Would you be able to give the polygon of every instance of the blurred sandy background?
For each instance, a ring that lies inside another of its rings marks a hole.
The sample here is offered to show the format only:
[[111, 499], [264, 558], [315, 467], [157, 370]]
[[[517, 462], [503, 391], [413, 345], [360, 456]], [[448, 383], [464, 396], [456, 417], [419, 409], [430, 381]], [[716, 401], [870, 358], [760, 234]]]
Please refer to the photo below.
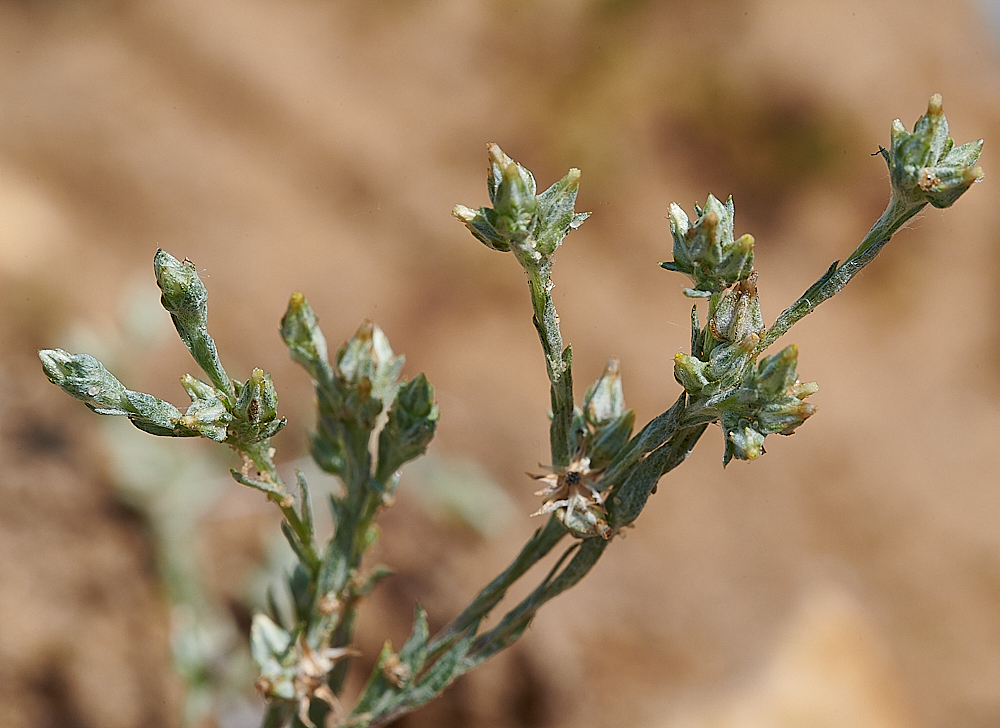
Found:
[[[666, 205], [735, 195], [737, 233], [754, 233], [765, 320], [770, 321], [831, 263], [849, 252], [885, 206], [889, 181], [877, 151], [898, 116], [909, 128], [939, 91], [958, 143], [984, 137], [986, 179], [949, 211], [928, 210], [903, 232], [865, 274], [782, 340], [800, 344], [800, 377], [820, 382], [819, 413], [792, 438], [769, 438], [766, 458], [722, 469], [720, 432], [711, 429], [687, 464], [664, 481], [629, 537], [616, 544], [585, 582], [547, 607], [518, 646], [452, 687], [443, 699], [398, 725], [683, 728], [984, 728], [1000, 725], [1000, 500], [994, 454], [1000, 439], [997, 272], [998, 47], [984, 8], [961, 1], [625, 0], [255, 0], [7, 1], [0, 4], [0, 442], [0, 725], [72, 728], [179, 725], [183, 698], [169, 658], [170, 619], [147, 518], [119, 496], [110, 444], [97, 418], [44, 382], [33, 350], [91, 339], [108, 351], [126, 308], [157, 300], [150, 264], [157, 245], [196, 262], [210, 288], [212, 329], [234, 377], [260, 366], [273, 373], [290, 426], [274, 441], [283, 460], [302, 456], [312, 418], [310, 385], [288, 360], [275, 330], [290, 292], [305, 292], [334, 347], [371, 316], [407, 358], [407, 376], [426, 371], [443, 412], [432, 453], [443, 462], [470, 457], [514, 500], [516, 515], [489, 537], [443, 519], [410, 479], [386, 520], [378, 556], [400, 573], [374, 596], [357, 641], [370, 661], [387, 635], [400, 645], [418, 599], [440, 625], [512, 556], [534, 527], [532, 483], [522, 475], [546, 460], [546, 382], [522, 275], [513, 261], [478, 244], [449, 214], [453, 204], [485, 205], [486, 141], [496, 141], [547, 186], [574, 165], [583, 171], [578, 208], [595, 214], [561, 249], [554, 277], [565, 338], [574, 344], [578, 396], [612, 354], [622, 359], [627, 400], [643, 423], [675, 400], [671, 356], [687, 347], [689, 302], [680, 295], [681, 278], [656, 268], [670, 253]], [[212, 514], [191, 546], [212, 593], [245, 625], [245, 579], [274, 547], [271, 516], [256, 493], [216, 484], [202, 491]], [[117, 360], [129, 386], [183, 403], [177, 377], [193, 366], [161, 314], [145, 339], [119, 335]], [[199, 442], [170, 442], [183, 459], [208, 457]], [[222, 727], [253, 724], [245, 712], [216, 715]]]

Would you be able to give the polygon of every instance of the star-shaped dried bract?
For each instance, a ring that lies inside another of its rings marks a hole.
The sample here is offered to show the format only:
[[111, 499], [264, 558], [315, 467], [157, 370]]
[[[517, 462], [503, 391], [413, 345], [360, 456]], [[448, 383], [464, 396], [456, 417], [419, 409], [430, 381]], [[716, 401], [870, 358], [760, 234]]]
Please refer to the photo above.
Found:
[[607, 522], [607, 512], [604, 505], [604, 495], [598, 487], [598, 479], [604, 471], [590, 469], [590, 458], [577, 455], [566, 468], [557, 469], [551, 473], [541, 475], [529, 474], [532, 478], [544, 482], [547, 486], [534, 493], [545, 498], [542, 506], [532, 516], [553, 513], [574, 535], [582, 538], [598, 535], [606, 539], [611, 537], [611, 529]]

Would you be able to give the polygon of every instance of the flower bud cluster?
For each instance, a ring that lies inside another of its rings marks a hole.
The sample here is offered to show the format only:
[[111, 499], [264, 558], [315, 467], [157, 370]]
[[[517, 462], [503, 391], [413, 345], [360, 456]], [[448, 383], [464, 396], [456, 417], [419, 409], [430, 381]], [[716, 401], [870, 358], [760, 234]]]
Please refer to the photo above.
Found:
[[689, 395], [686, 420], [689, 425], [719, 421], [725, 437], [724, 465], [734, 458], [751, 460], [763, 453], [764, 438], [771, 433], [789, 434], [816, 410], [802, 400], [817, 389], [815, 384], [801, 384], [796, 377], [797, 349], [793, 346], [756, 364], [758, 349], [765, 331], [756, 283], [758, 274], [752, 268], [752, 238], [747, 235], [735, 242], [732, 237], [732, 200], [723, 208], [714, 197], [710, 196], [695, 225], [688, 228], [687, 219], [676, 205], [671, 206], [671, 222], [675, 243], [675, 262], [662, 267], [687, 273], [696, 281], [696, 289], [687, 291], [688, 295], [710, 297], [708, 323], [702, 330], [697, 324], [697, 310], [693, 311], [692, 353], [675, 355], [674, 376]]
[[[400, 382], [400, 373], [405, 362], [404, 357], [395, 355], [384, 332], [370, 321], [364, 322], [352, 338], [338, 349], [334, 365], [328, 363], [326, 343], [314, 313], [302, 295], [297, 293], [292, 296], [281, 324], [281, 332], [294, 360], [305, 368], [313, 378], [319, 402], [320, 418], [317, 431], [312, 435], [312, 455], [325, 470], [348, 479], [351, 471], [374, 475], [374, 484], [391, 492], [396, 471], [404, 464], [423, 454], [434, 435], [439, 415], [433, 388], [422, 374], [407, 382]], [[368, 452], [373, 433], [377, 433], [377, 451]], [[369, 461], [376, 455], [374, 466]]]
[[732, 196], [724, 204], [710, 194], [703, 209], [695, 204], [696, 219], [692, 223], [677, 203], [671, 203], [668, 214], [674, 243], [673, 247], [674, 261], [660, 263], [660, 267], [689, 275], [695, 286], [683, 292], [690, 297], [706, 297], [724, 290], [735, 283], [748, 277], [753, 268], [753, 237], [746, 234], [735, 240], [733, 231], [734, 207]]
[[481, 207], [477, 211], [460, 204], [454, 208], [453, 215], [465, 224], [476, 238], [492, 249], [504, 252], [513, 250], [523, 267], [534, 270], [548, 260], [570, 230], [575, 229], [588, 217], [590, 213], [575, 213], [574, 209], [579, 183], [580, 171], [574, 168], [561, 180], [555, 183], [541, 194], [536, 196], [536, 184], [531, 172], [507, 156], [498, 145], [490, 143], [488, 147], [490, 170], [487, 183], [489, 196], [494, 208]]
[[705, 398], [717, 396], [721, 392], [738, 385], [743, 379], [752, 363], [764, 329], [756, 283], [757, 275], [754, 270], [747, 278], [713, 299], [714, 307], [705, 330], [696, 334], [692, 356], [679, 353], [675, 356], [675, 377], [689, 394]]
[[[372, 433], [381, 426], [380, 418], [387, 403], [392, 401], [399, 386], [399, 374], [405, 362], [404, 357], [395, 355], [383, 331], [370, 321], [365, 321], [353, 337], [339, 348], [333, 366], [323, 360], [304, 365], [309, 370], [329, 371], [329, 376], [315, 382], [320, 416], [317, 430], [312, 436], [312, 455], [324, 469], [347, 480], [356, 472], [370, 473], [371, 466], [369, 448]], [[293, 314], [294, 297], [286, 318]]]
[[743, 460], [753, 460], [763, 453], [764, 438], [771, 434], [789, 435], [815, 412], [816, 407], [803, 400], [818, 389], [816, 383], [802, 383], [796, 377], [797, 347], [792, 345], [778, 353], [760, 360], [755, 368], [751, 365], [744, 368], [741, 381], [733, 385], [731, 373], [728, 388], [723, 380], [712, 380], [714, 360], [708, 364], [679, 353], [675, 362], [675, 375], [691, 396], [689, 422], [718, 421], [722, 426], [726, 440], [724, 458], [725, 465], [734, 457]]
[[889, 168], [894, 201], [908, 208], [921, 207], [928, 203], [937, 208], [949, 207], [973, 184], [983, 177], [982, 168], [974, 166], [982, 150], [983, 140], [973, 141], [955, 148], [943, 112], [941, 95], [935, 94], [930, 98], [927, 113], [916, 122], [913, 132], [908, 132], [898, 118], [892, 123], [890, 149], [879, 148]]
[[245, 386], [234, 382], [241, 394], [234, 408], [226, 405], [230, 399], [210, 385], [190, 375], [184, 375], [180, 382], [193, 402], [183, 413], [173, 405], [150, 394], [128, 390], [95, 358], [87, 354], [72, 354], [60, 349], [39, 351], [44, 372], [49, 380], [99, 414], [125, 416], [139, 429], [155, 435], [179, 437], [201, 436], [219, 442], [225, 441], [238, 446], [256, 443], [273, 436], [285, 425], [285, 420], [276, 416], [277, 397], [269, 375], [257, 368]]
[[803, 400], [818, 390], [816, 383], [803, 383], [798, 380], [796, 372], [798, 350], [795, 345], [791, 345], [776, 354], [762, 359], [748, 374], [741, 387], [720, 409], [720, 421], [726, 437], [725, 464], [735, 457], [742, 460], [753, 460], [764, 452], [763, 444], [766, 436], [772, 434], [789, 435], [816, 411], [816, 407]]

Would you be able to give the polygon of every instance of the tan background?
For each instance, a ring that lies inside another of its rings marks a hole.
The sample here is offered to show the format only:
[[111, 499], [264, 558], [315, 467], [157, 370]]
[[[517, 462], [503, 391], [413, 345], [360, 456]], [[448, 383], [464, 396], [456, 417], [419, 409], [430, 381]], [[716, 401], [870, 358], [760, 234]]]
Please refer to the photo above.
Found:
[[[300, 457], [311, 420], [309, 383], [291, 366], [274, 330], [291, 290], [307, 294], [334, 346], [370, 316], [436, 388], [443, 418], [432, 451], [441, 458], [473, 457], [512, 495], [519, 515], [488, 539], [443, 523], [404, 486], [397, 509], [387, 515], [379, 557], [401, 573], [376, 595], [357, 641], [370, 660], [387, 634], [399, 645], [418, 599], [440, 624], [509, 559], [533, 528], [530, 471], [546, 460], [546, 384], [522, 276], [512, 260], [485, 249], [448, 216], [453, 204], [485, 205], [485, 142], [496, 141], [547, 186], [573, 165], [583, 170], [578, 208], [595, 214], [561, 249], [554, 276], [564, 335], [574, 345], [578, 394], [612, 354], [622, 358], [627, 399], [643, 423], [673, 402], [672, 356], [687, 346], [689, 302], [678, 293], [683, 281], [654, 265], [670, 255], [666, 205], [735, 195], [737, 233], [754, 233], [765, 320], [771, 320], [834, 260], [846, 256], [885, 206], [888, 176], [876, 152], [897, 116], [910, 128], [933, 92], [941, 93], [958, 143], [985, 136], [985, 180], [950, 210], [924, 212], [843, 295], [785, 337], [800, 344], [800, 376], [820, 383], [819, 413], [792, 438], [769, 438], [766, 458], [722, 469], [719, 430], [711, 429], [689, 462], [663, 482], [633, 532], [614, 546], [586, 582], [547, 607], [518, 647], [454, 686], [443, 701], [403, 721], [406, 726], [634, 726], [638, 728], [984, 727], [1000, 725], [1000, 502], [994, 455], [999, 435], [996, 145], [1000, 144], [997, 44], [980, 9], [963, 1], [867, 0], [863, 2], [515, 0], [22, 2], [0, 3], [0, 241], [3, 507], [0, 511], [0, 723], [6, 726], [168, 726], [179, 724], [181, 689], [169, 669], [168, 618], [142, 519], [117, 503], [96, 418], [43, 382], [33, 349], [71, 345], [74, 330], [112, 331], [134, 288], [155, 302], [150, 262], [157, 245], [197, 263], [211, 291], [212, 329], [234, 377], [258, 365], [273, 372], [290, 426], [275, 442], [281, 459]], [[266, 555], [272, 523], [256, 494], [226, 487], [203, 534], [206, 579], [233, 601], [250, 562]], [[127, 361], [128, 384], [182, 403], [177, 377], [192, 366], [178, 341], [169, 336], [145, 342]], [[185, 453], [204, 452], [188, 441], [171, 443]]]

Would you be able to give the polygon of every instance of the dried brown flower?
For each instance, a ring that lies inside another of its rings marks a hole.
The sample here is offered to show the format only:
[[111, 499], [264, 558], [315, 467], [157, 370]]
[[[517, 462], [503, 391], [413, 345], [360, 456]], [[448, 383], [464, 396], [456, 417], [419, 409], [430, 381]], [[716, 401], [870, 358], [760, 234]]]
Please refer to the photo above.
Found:
[[606, 539], [611, 537], [611, 529], [607, 522], [607, 512], [604, 506], [604, 495], [598, 487], [598, 479], [604, 470], [591, 470], [589, 457], [577, 455], [566, 468], [558, 469], [551, 473], [542, 475], [528, 474], [533, 478], [547, 484], [535, 494], [546, 498], [542, 505], [532, 516], [553, 513], [575, 536], [584, 537], [599, 535]]

